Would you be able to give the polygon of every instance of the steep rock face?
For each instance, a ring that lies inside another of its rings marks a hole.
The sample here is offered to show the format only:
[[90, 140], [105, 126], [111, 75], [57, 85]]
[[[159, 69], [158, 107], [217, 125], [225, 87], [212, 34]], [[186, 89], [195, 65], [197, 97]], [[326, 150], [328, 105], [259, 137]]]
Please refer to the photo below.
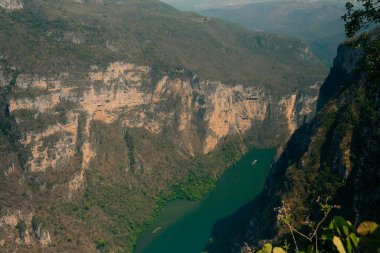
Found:
[[[222, 138], [232, 134], [244, 134], [250, 130], [255, 132], [271, 113], [273, 118], [284, 118], [286, 129], [277, 142], [281, 142], [286, 136], [292, 134], [300, 123], [307, 118], [311, 118], [317, 97], [310, 97], [298, 92], [278, 99], [273, 98], [261, 89], [239, 85], [230, 87], [218, 82], [213, 82], [200, 80], [195, 76], [191, 79], [171, 79], [165, 76], [154, 86], [150, 86], [150, 68], [126, 63], [114, 62], [105, 71], [97, 71], [95, 66], [86, 79], [84, 88], [68, 84], [69, 74], [62, 74], [54, 78], [48, 78], [25, 75], [18, 75], [14, 96], [10, 101], [9, 107], [11, 115], [15, 115], [17, 123], [25, 127], [23, 134], [22, 143], [31, 151], [32, 157], [28, 164], [32, 172], [43, 171], [48, 167], [55, 168], [62, 155], [67, 159], [73, 156], [75, 152], [75, 145], [79, 134], [84, 142], [82, 146], [84, 168], [94, 154], [88, 141], [91, 130], [91, 122], [97, 121], [109, 124], [117, 122], [125, 128], [143, 128], [152, 134], [160, 134], [166, 125], [176, 125], [174, 132], [181, 134], [201, 131], [195, 128], [203, 127], [204, 133], [200, 141], [202, 153], [206, 154], [214, 150]], [[53, 146], [42, 147], [43, 140], [57, 134], [62, 134]], [[57, 117], [55, 121], [47, 121], [40, 126], [33, 127], [40, 117]], [[78, 121], [81, 115], [85, 116], [84, 129], [78, 134]], [[190, 141], [188, 146], [183, 146], [188, 152], [193, 152]], [[170, 107], [169, 103], [175, 103], [175, 107]], [[201, 125], [196, 125], [193, 121], [199, 121]], [[53, 153], [48, 154], [48, 149]]]
[[278, 160], [274, 164], [263, 191], [253, 202], [249, 207], [250, 218], [245, 217], [247, 225], [235, 239], [240, 242], [240, 246], [235, 245], [230, 248], [232, 252], [251, 252], [250, 246], [255, 246], [263, 240], [271, 240], [277, 243], [282, 243], [287, 236], [289, 231], [285, 228], [278, 225], [275, 209], [285, 204], [292, 216], [293, 225], [299, 230], [305, 229], [304, 221], [308, 219], [313, 221], [321, 219], [317, 200], [329, 198], [332, 203], [342, 206], [335, 214], [342, 215], [356, 223], [369, 219], [380, 222], [380, 214], [377, 206], [380, 200], [380, 176], [378, 167], [380, 154], [379, 132], [380, 126], [379, 118], [380, 114], [378, 94], [379, 94], [379, 79], [363, 71], [361, 67], [363, 53], [347, 44], [339, 47], [334, 66], [321, 89], [321, 93], [318, 103], [319, 108], [314, 119], [297, 130], [290, 139]]
[[[284, 97], [276, 98], [268, 94], [262, 88], [246, 87], [240, 84], [230, 85], [201, 79], [195, 75], [172, 78], [165, 76], [159, 77], [157, 83], [153, 81], [150, 67], [115, 61], [105, 68], [94, 66], [82, 78], [69, 73], [62, 73], [49, 77], [27, 74], [17, 74], [14, 69], [2, 66], [2, 84], [5, 103], [3, 109], [11, 119], [19, 137], [15, 138], [15, 151], [24, 154], [2, 164], [2, 181], [17, 180], [26, 187], [20, 194], [28, 193], [31, 199], [44, 202], [53, 196], [60, 203], [75, 203], [92, 190], [95, 173], [107, 173], [106, 177], [113, 177], [112, 167], [121, 169], [122, 185], [140, 195], [146, 192], [161, 192], [193, 170], [189, 162], [218, 152], [228, 138], [240, 136], [247, 141], [259, 145], [277, 144], [285, 140], [298, 126], [312, 117], [316, 103], [316, 97], [297, 91]], [[49, 224], [44, 213], [37, 213], [30, 200], [17, 196], [17, 200], [26, 204], [20, 210], [8, 200], [0, 212], [3, 246], [9, 249], [26, 246], [38, 249], [52, 243], [59, 245], [62, 235], [52, 235], [50, 231], [56, 231], [55, 225]], [[178, 165], [170, 165], [177, 160], [185, 164], [185, 171], [175, 172]], [[32, 217], [45, 217], [40, 222], [44, 226], [30, 225]], [[144, 204], [148, 210], [155, 201], [153, 196]], [[13, 227], [12, 223], [22, 224], [22, 233]], [[274, 133], [269, 139], [261, 133]], [[166, 156], [174, 154], [179, 157], [173, 159]], [[84, 234], [82, 240], [86, 242], [90, 239]], [[138, 204], [144, 200], [130, 199]], [[94, 247], [85, 243], [81, 247]], [[148, 186], [141, 182], [152, 182]], [[72, 234], [67, 231], [63, 234]]]

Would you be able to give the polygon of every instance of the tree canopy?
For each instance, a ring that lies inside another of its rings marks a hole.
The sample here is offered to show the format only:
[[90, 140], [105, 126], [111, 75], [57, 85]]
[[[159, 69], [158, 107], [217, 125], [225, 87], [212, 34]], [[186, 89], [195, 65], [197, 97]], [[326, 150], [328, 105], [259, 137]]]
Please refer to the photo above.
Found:
[[380, 0], [355, 0], [356, 3], [348, 2], [346, 4], [346, 14], [342, 16], [342, 17], [345, 22], [345, 31], [347, 37], [352, 37], [360, 31], [364, 30], [379, 22], [380, 20]]

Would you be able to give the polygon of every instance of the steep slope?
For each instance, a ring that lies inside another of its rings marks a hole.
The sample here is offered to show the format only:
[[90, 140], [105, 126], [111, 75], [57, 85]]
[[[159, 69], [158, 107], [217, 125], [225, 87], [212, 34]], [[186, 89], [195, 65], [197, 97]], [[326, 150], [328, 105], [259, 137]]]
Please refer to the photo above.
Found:
[[[18, 136], [9, 138], [17, 144], [24, 159], [14, 160], [2, 164], [2, 182], [9, 182], [10, 178], [27, 177], [25, 184], [34, 186], [31, 198], [24, 199], [25, 203], [38, 202], [40, 207], [32, 208], [39, 210], [52, 206], [60, 206], [53, 211], [55, 219], [63, 215], [62, 222], [67, 230], [65, 214], [70, 216], [77, 215], [88, 220], [99, 211], [113, 222], [104, 224], [106, 228], [118, 227], [126, 223], [131, 224], [133, 233], [136, 226], [140, 228], [153, 214], [157, 200], [170, 193], [171, 186], [180, 182], [186, 183], [188, 175], [198, 178], [214, 178], [246, 148], [246, 144], [274, 145], [282, 141], [302, 123], [312, 116], [317, 98], [300, 92], [279, 98], [273, 98], [261, 89], [239, 85], [230, 87], [218, 82], [184, 78], [169, 79], [166, 75], [152, 88], [144, 86], [150, 79], [150, 68], [121, 62], [113, 63], [105, 70], [95, 69], [89, 73], [83, 86], [78, 86], [73, 75], [63, 74], [53, 77], [19, 74], [12, 83], [2, 88], [9, 91], [3, 112], [13, 118], [12, 127], [18, 130]], [[5, 198], [2, 213], [14, 215], [19, 209], [20, 198], [13, 200]], [[56, 234], [54, 240], [70, 235], [73, 231], [66, 231], [62, 235]], [[84, 226], [73, 221], [73, 229]], [[6, 148], [2, 154], [6, 157], [10, 149]], [[3, 189], [7, 192], [12, 189], [5, 185]], [[52, 217], [47, 213], [42, 213], [42, 217]], [[51, 223], [50, 231], [57, 229]], [[106, 230], [101, 238], [106, 237], [108, 241]], [[112, 220], [122, 218], [130, 221]], [[97, 224], [99, 220], [92, 220], [93, 224]], [[99, 231], [99, 227], [93, 227], [94, 231]], [[194, 181], [194, 186], [202, 182]], [[121, 240], [134, 239], [128, 237]]]
[[271, 146], [280, 144], [301, 124], [311, 118], [315, 110], [318, 84], [325, 70], [302, 42], [278, 36], [252, 32], [193, 14], [183, 13], [157, 1], [38, 1], [0, 0], [0, 89], [1, 101], [0, 225], [0, 246], [7, 251], [32, 252], [50, 251], [57, 252], [131, 251], [138, 232], [153, 219], [166, 200], [176, 198], [199, 198], [211, 189], [216, 178], [251, 145]]
[[125, 61], [154, 67], [159, 71], [174, 72], [178, 68], [182, 68], [186, 71], [190, 70], [209, 79], [227, 82], [235, 81], [287, 92], [291, 90], [319, 80], [326, 73], [324, 69], [303, 43], [297, 40], [263, 33], [253, 33], [236, 26], [190, 13], [179, 12], [168, 5], [153, 0], [137, 1], [129, 0], [100, 2], [102, 1], [54, 1], [30, 0], [25, 2], [22, 9], [10, 12], [1, 8], [0, 23], [5, 24], [0, 27], [0, 42], [2, 54], [8, 56], [9, 63], [23, 70], [35, 73], [55, 73], [59, 71], [83, 71], [92, 65], [105, 65], [114, 61]]
[[[331, 203], [342, 207], [334, 213], [342, 215], [356, 223], [369, 219], [380, 222], [380, 214], [378, 206], [380, 199], [380, 180], [379, 167], [380, 157], [379, 82], [378, 76], [372, 76], [362, 69], [363, 53], [347, 44], [339, 47], [337, 56], [330, 73], [322, 87], [318, 104], [319, 110], [315, 118], [309, 123], [299, 128], [293, 135], [287, 144], [285, 150], [273, 166], [264, 190], [260, 196], [249, 206], [239, 212], [251, 216], [239, 225], [245, 224], [245, 228], [240, 235], [240, 246], [247, 242], [243, 248], [235, 247], [233, 251], [251, 252], [248, 245], [256, 245], [262, 240], [273, 240], [278, 243], [284, 243], [284, 239], [289, 236], [287, 229], [278, 226], [275, 209], [285, 204], [292, 216], [294, 226], [299, 230], [303, 231], [307, 225], [304, 221], [308, 219], [312, 221], [320, 220], [318, 199], [330, 198]], [[210, 245], [210, 252], [220, 252], [214, 250], [216, 245]], [[378, 30], [373, 36], [378, 40]], [[234, 216], [220, 222], [226, 223]]]
[[344, 26], [343, 21], [339, 18], [345, 13], [344, 4], [339, 1], [268, 1], [257, 3], [238, 5], [225, 6], [221, 8], [216, 8], [197, 11], [201, 14], [210, 17], [214, 17], [237, 23], [249, 29], [277, 33], [295, 37], [303, 40], [307, 42], [315, 54], [327, 64], [331, 64], [336, 54], [336, 49], [339, 44], [344, 38]]

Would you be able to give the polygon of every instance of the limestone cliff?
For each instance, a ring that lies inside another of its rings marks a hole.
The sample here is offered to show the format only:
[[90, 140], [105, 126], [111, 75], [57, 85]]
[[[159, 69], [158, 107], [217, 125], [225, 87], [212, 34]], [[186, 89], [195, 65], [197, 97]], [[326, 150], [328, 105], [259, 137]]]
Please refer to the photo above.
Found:
[[[83, 143], [81, 149], [83, 157], [83, 167], [87, 167], [91, 159], [95, 154], [89, 142], [92, 121], [96, 121], [111, 125], [115, 122], [125, 128], [143, 128], [152, 134], [160, 134], [166, 125], [176, 126], [173, 131], [186, 138], [186, 134], [199, 131], [202, 126], [204, 133], [199, 140], [200, 146], [194, 152], [191, 140], [185, 139], [178, 145], [192, 155], [196, 152], [206, 154], [213, 151], [224, 137], [234, 134], [244, 135], [248, 131], [256, 132], [265, 121], [271, 121], [270, 117], [283, 119], [285, 128], [273, 143], [280, 143], [288, 136], [305, 120], [312, 117], [316, 101], [316, 96], [309, 97], [297, 91], [293, 94], [280, 98], [274, 98], [261, 89], [252, 87], [243, 87], [243, 85], [227, 86], [221, 83], [198, 79], [197, 77], [181, 79], [169, 79], [166, 75], [155, 85], [150, 85], [150, 67], [132, 65], [130, 63], [114, 62], [106, 69], [100, 72], [96, 66], [88, 75], [83, 88], [69, 84], [70, 75], [64, 73], [54, 77], [45, 77], [25, 75], [19, 75], [9, 106], [10, 113], [15, 116], [18, 124], [24, 126], [23, 136], [21, 142], [31, 154], [27, 169], [33, 172], [45, 171], [48, 167], [53, 168], [74, 156], [78, 135], [82, 136]], [[55, 142], [43, 146], [44, 139], [59, 134]], [[84, 129], [78, 129], [78, 121], [82, 114], [85, 119]], [[57, 116], [57, 120], [39, 122], [40, 117], [53, 118]], [[40, 122], [40, 127], [31, 127]], [[171, 109], [169, 103], [176, 103]]]
[[[62, 73], [52, 76], [44, 76], [25, 74], [14, 75], [12, 87], [10, 83], [11, 75], [4, 72], [13, 70], [3, 66], [1, 86], [12, 90], [8, 95], [7, 111], [14, 119], [20, 134], [18, 142], [23, 153], [23, 162], [16, 168], [13, 163], [5, 165], [3, 177], [7, 178], [15, 170], [22, 170], [27, 175], [40, 181], [40, 190], [48, 191], [51, 196], [58, 194], [62, 198], [70, 200], [87, 187], [91, 172], [99, 163], [105, 153], [113, 152], [111, 140], [98, 133], [116, 131], [114, 136], [122, 140], [125, 129], [132, 131], [142, 131], [158, 139], [163, 138], [160, 142], [168, 142], [177, 150], [178, 154], [188, 160], [192, 157], [200, 157], [217, 151], [221, 143], [230, 137], [236, 138], [240, 136], [251, 144], [261, 145], [278, 144], [285, 140], [302, 123], [312, 117], [316, 103], [316, 96], [307, 95], [300, 91], [278, 98], [272, 96], [260, 88], [238, 84], [228, 86], [219, 82], [205, 80], [196, 76], [171, 78], [167, 76], [160, 77], [157, 83], [153, 83], [150, 67], [115, 61], [105, 68], [94, 66], [80, 78], [69, 73]], [[139, 148], [131, 152], [132, 148], [124, 145], [120, 147], [118, 154], [125, 154], [124, 170], [142, 173], [145, 178], [151, 178], [157, 173], [154, 159], [146, 155], [144, 149], [154, 143], [141, 143]], [[33, 210], [6, 209], [2, 210], [3, 228], [7, 231], [6, 226], [11, 214], [17, 212], [33, 212]], [[153, 179], [155, 190], [165, 188], [167, 184], [175, 179]], [[24, 239], [20, 238], [19, 244], [32, 245], [26, 230]], [[43, 231], [42, 244], [55, 238]], [[65, 171], [65, 179], [56, 181], [52, 178], [60, 177], [61, 171]], [[19, 223], [24, 218], [21, 214], [11, 220]], [[133, 135], [134, 142], [145, 142], [137, 135]], [[274, 137], [264, 141], [271, 131]], [[6, 232], [2, 238], [10, 235]], [[4, 239], [6, 244], [12, 242]]]

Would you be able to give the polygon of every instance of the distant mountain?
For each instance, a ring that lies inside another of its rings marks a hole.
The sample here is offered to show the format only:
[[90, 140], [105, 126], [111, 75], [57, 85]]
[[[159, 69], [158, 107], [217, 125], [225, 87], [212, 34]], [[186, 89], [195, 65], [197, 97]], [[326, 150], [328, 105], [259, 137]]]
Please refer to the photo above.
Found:
[[[236, 6], [255, 3], [270, 2], [275, 2], [272, 0], [163, 0], [162, 2], [167, 3], [181, 10], [188, 11], [197, 11], [209, 9], [214, 8], [218, 8], [232, 6]], [[317, 2], [318, 1], [313, 0], [283, 0], [280, 2], [301, 2], [305, 3], [312, 2]], [[342, 3], [342, 0], [317, 0], [320, 2], [338, 2]]]
[[213, 8], [221, 7], [231, 5], [238, 5], [252, 3], [264, 1], [267, 1], [265, 0], [233, 0], [235, 1], [227, 0], [165, 0], [161, 2], [163, 2], [167, 3], [181, 10], [190, 11], [194, 11], [206, 9]]
[[299, 38], [305, 41], [309, 44], [316, 55], [323, 59], [325, 63], [331, 64], [332, 60], [336, 53], [336, 48], [340, 42], [344, 39], [344, 27], [343, 22], [340, 17], [344, 14], [344, 3], [340, 1], [268, 1], [258, 3], [239, 5], [233, 5], [205, 10], [198, 10], [200, 14], [211, 17], [215, 17], [237, 23], [247, 28], [254, 30], [278, 33]]
[[155, 67], [161, 71], [171, 71], [178, 67], [190, 70], [209, 79], [227, 82], [236, 81], [243, 83], [249, 83], [275, 90], [282, 89], [290, 90], [320, 79], [326, 72], [315, 57], [307, 51], [307, 46], [298, 40], [276, 35], [259, 32], [254, 33], [235, 25], [203, 17], [196, 14], [181, 12], [166, 4], [154, 0], [138, 1], [107, 1], [103, 3], [97, 0], [80, 3], [76, 1], [51, 1], [47, 2], [37, 0], [25, 2], [23, 9], [11, 13], [1, 9], [0, 23], [5, 25], [0, 26], [0, 51], [7, 56], [10, 63], [24, 70], [38, 72], [84, 67], [97, 64], [106, 64], [111, 61], [122, 60]]

